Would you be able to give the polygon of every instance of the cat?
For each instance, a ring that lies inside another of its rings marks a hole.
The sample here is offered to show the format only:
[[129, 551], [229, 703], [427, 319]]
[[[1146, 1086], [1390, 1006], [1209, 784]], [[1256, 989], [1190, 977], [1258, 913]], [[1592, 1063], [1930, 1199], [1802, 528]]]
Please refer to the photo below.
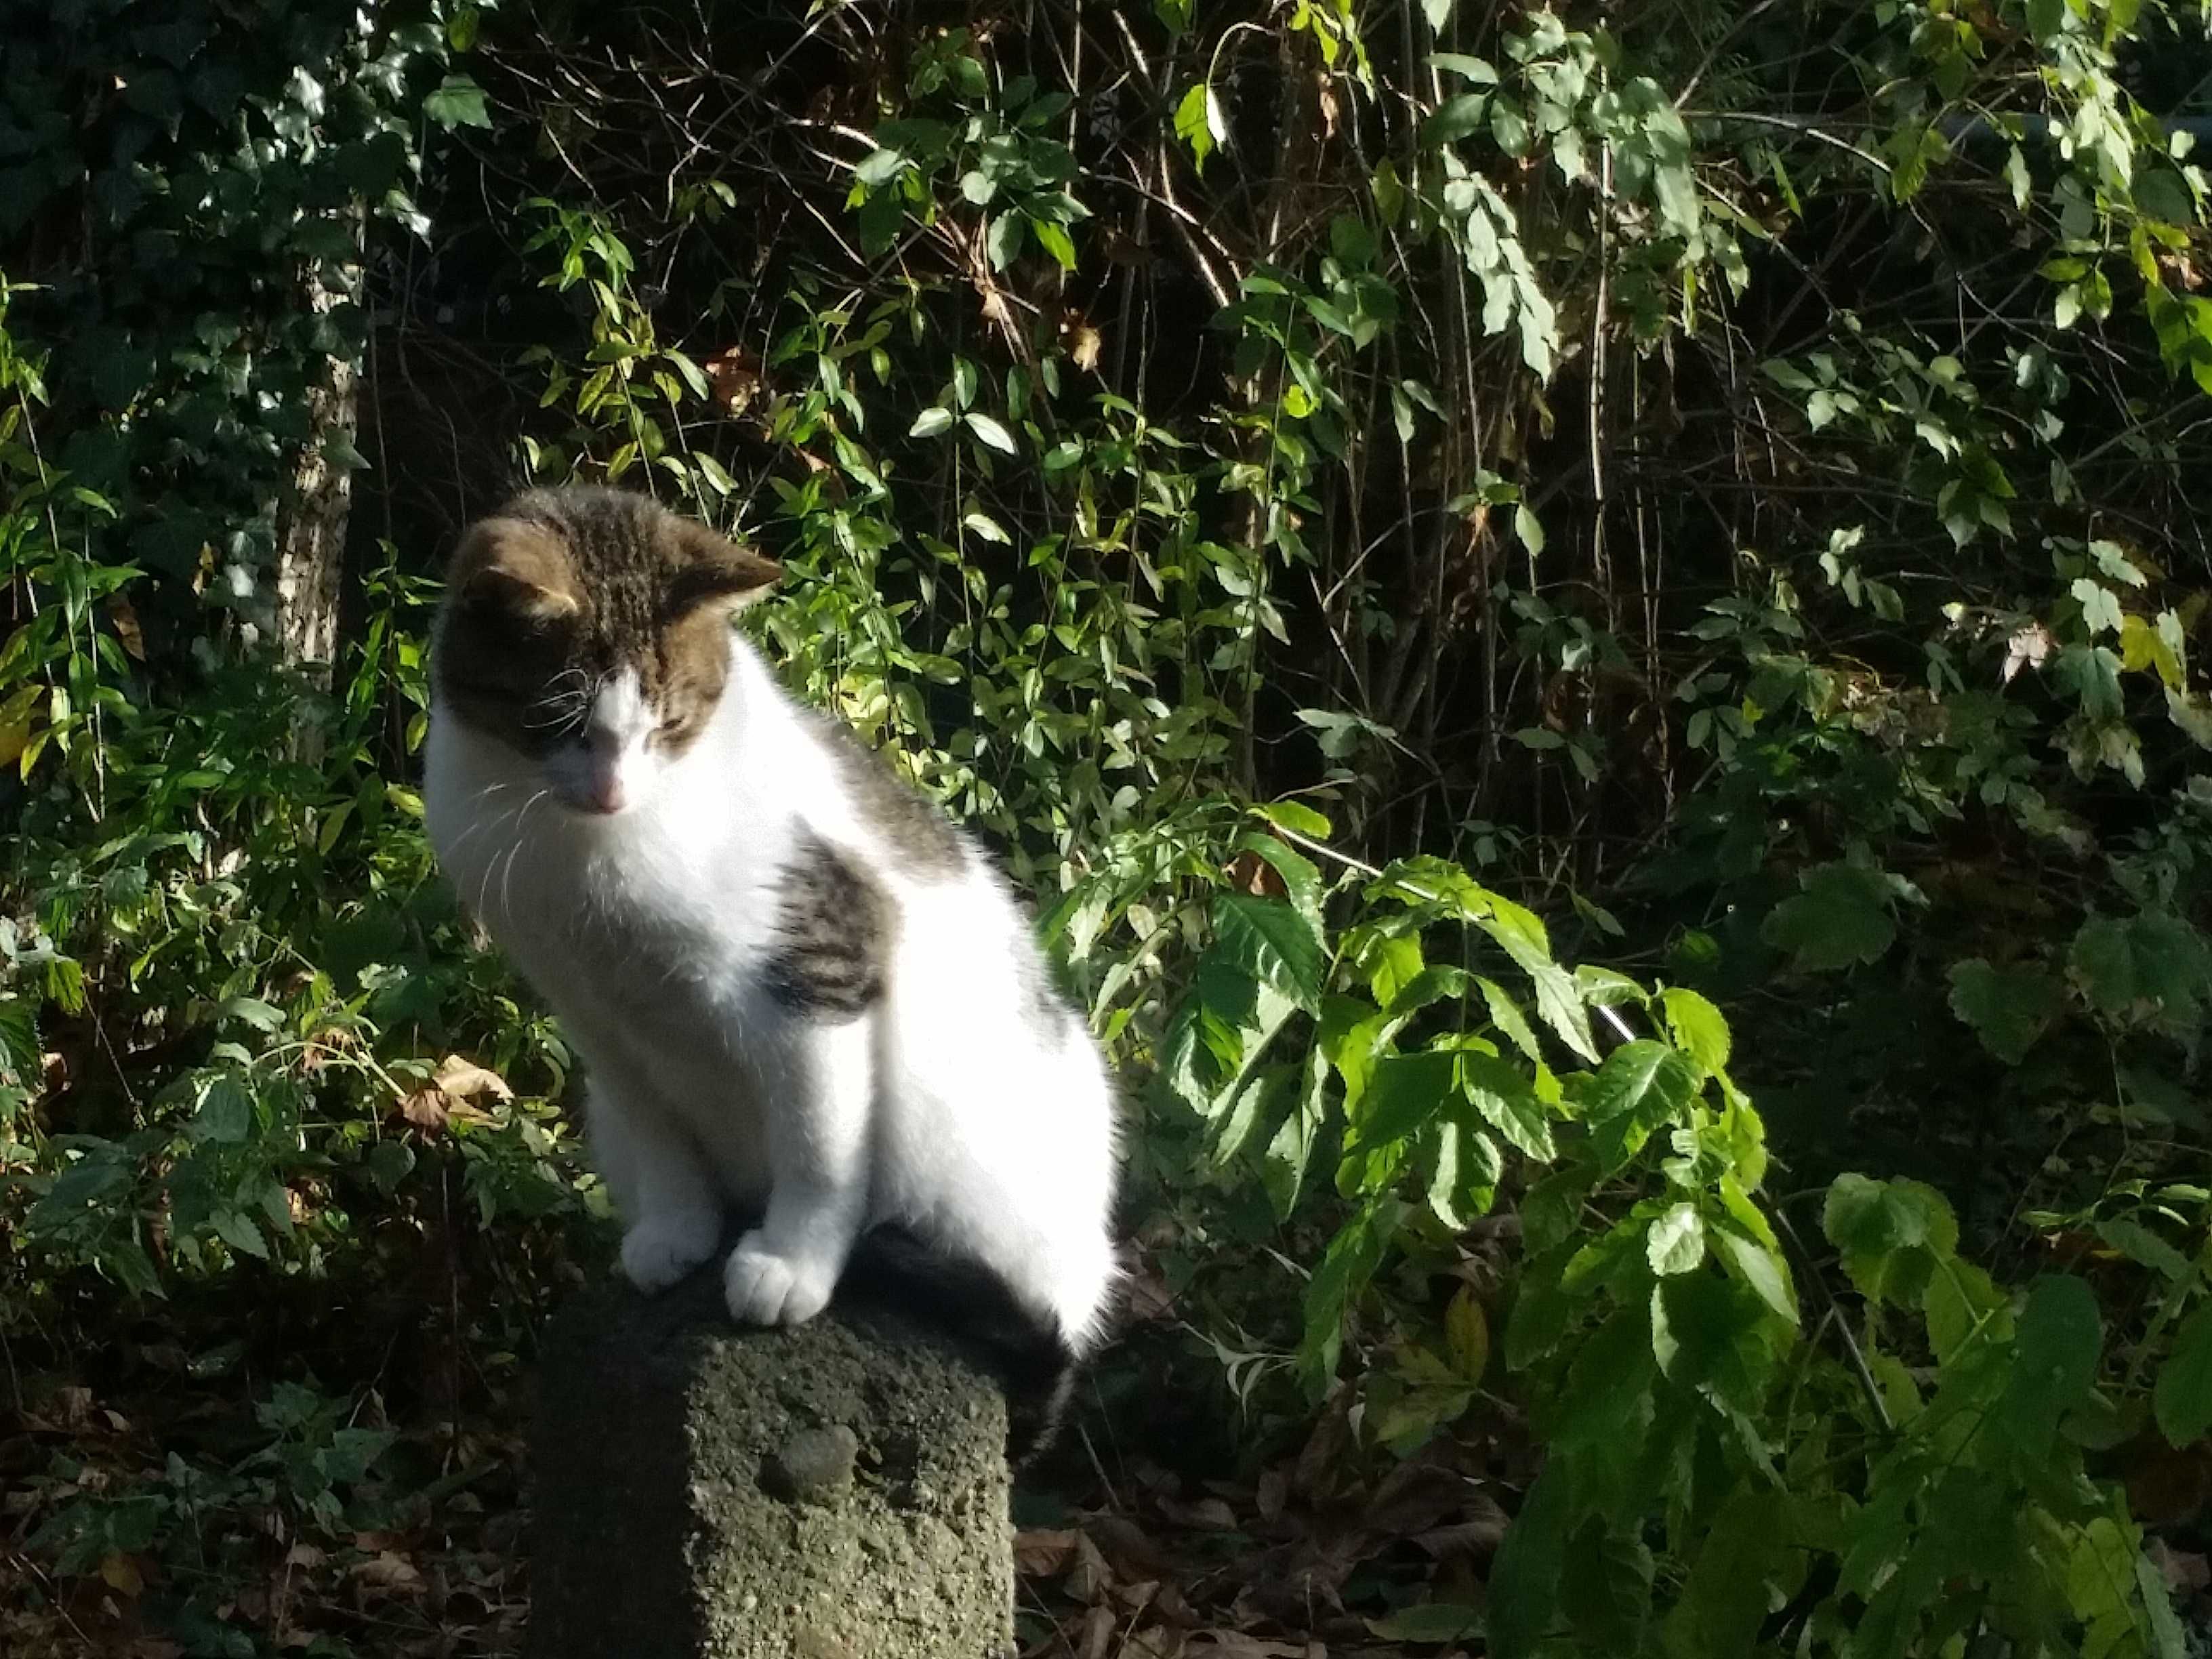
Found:
[[620, 1265], [641, 1291], [669, 1286], [717, 1253], [729, 1213], [752, 1218], [722, 1267], [728, 1310], [744, 1325], [796, 1325], [822, 1310], [849, 1267], [900, 1278], [923, 1298], [950, 1303], [1006, 1357], [1029, 1450], [1049, 1434], [1075, 1365], [1102, 1341], [1118, 1273], [1110, 1222], [1116, 1164], [1113, 1087], [1085, 1022], [1054, 990], [1023, 912], [977, 844], [837, 723], [795, 702], [731, 622], [781, 574], [769, 558], [631, 492], [574, 488], [523, 494], [467, 530], [453, 559], [434, 637], [423, 805], [441, 866], [485, 930], [550, 1005], [584, 1066], [587, 1143], [623, 1225]]

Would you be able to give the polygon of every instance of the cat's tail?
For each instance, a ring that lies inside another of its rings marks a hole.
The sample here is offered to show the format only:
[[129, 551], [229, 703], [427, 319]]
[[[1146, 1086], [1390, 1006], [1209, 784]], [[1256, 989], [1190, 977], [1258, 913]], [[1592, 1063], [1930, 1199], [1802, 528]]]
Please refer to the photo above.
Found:
[[972, 1343], [987, 1356], [1006, 1391], [1009, 1423], [1008, 1457], [1018, 1466], [1036, 1456], [1057, 1437], [1081, 1358], [1052, 1315], [1035, 1310], [1017, 1297], [1003, 1279], [980, 1261], [945, 1252], [904, 1227], [884, 1223], [864, 1234], [845, 1270], [847, 1285]]

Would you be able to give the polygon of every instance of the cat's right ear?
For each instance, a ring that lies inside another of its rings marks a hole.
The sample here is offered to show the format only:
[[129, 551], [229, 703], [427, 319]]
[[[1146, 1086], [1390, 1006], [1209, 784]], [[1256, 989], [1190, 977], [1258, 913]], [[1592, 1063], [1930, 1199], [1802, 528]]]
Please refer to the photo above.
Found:
[[670, 581], [665, 604], [670, 613], [679, 615], [705, 608], [732, 613], [764, 597], [782, 574], [781, 566], [747, 544], [732, 541], [691, 520], [674, 520], [674, 532], [685, 561]]
[[447, 583], [464, 605], [485, 607], [543, 625], [574, 614], [580, 609], [570, 558], [559, 538], [543, 526], [525, 520], [495, 517], [478, 521], [466, 532], [451, 564]]

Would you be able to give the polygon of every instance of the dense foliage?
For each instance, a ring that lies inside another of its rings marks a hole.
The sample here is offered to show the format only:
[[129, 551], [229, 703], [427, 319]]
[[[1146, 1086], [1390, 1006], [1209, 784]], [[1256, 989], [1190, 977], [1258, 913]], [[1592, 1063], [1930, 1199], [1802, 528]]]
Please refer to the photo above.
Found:
[[[2206, 678], [2212, 315], [2203, 175], [2212, 58], [2201, 12], [2166, 0], [1532, 8], [1358, 3], [620, 8], [90, 3], [0, 20], [0, 1316], [11, 1379], [9, 1650], [97, 1620], [173, 1653], [512, 1651], [512, 1419], [538, 1310], [605, 1255], [604, 1205], [559, 1112], [568, 1055], [434, 877], [410, 780], [425, 719], [422, 629], [452, 532], [520, 481], [616, 480], [759, 539], [791, 573], [757, 627], [783, 671], [1001, 848], [1127, 1083], [1133, 1328], [1091, 1402], [1099, 1437], [1253, 1503], [1237, 1535], [1279, 1541], [1237, 1627], [1379, 1651], [1480, 1641], [1494, 1654], [2184, 1654], [2212, 1472], [2212, 1261], [2201, 1060], [2212, 999], [2212, 681]], [[354, 475], [334, 664], [281, 648], [303, 456]], [[1128, 1609], [1127, 1652], [1167, 1653], [1192, 1614]], [[1449, 1477], [1418, 1526], [1374, 1519], [1427, 1476]]]

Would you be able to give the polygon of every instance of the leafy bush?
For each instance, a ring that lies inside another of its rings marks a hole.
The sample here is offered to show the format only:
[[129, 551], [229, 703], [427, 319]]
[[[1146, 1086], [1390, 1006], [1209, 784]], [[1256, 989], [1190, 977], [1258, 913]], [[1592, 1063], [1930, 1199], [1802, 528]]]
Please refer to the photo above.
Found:
[[[792, 577], [756, 625], [789, 677], [998, 843], [1130, 1087], [1131, 1227], [1250, 1463], [1339, 1413], [1357, 1459], [1464, 1458], [1468, 1425], [1524, 1411], [1545, 1455], [1477, 1606], [1390, 1605], [1388, 1634], [1513, 1652], [2184, 1652], [2159, 1569], [2127, 1474], [2196, 1456], [2212, 1419], [2200, 1057], [2212, 995], [2203, 529], [2212, 302], [2203, 298], [2203, 19], [2160, 3], [1516, 10], [1160, 4], [927, 20], [893, 8], [720, 8], [691, 23], [437, 6], [380, 21], [300, 8], [279, 39], [212, 13], [165, 33], [103, 9], [85, 32], [11, 24], [57, 89], [127, 59], [112, 116], [59, 143], [66, 91], [9, 85], [0, 155], [45, 218], [8, 222], [0, 356], [1, 758], [12, 772], [0, 968], [0, 1330], [68, 1365], [128, 1306], [252, 1285], [397, 1285], [443, 1252], [454, 1345], [512, 1360], [602, 1207], [557, 1112], [568, 1055], [434, 878], [409, 781], [426, 706], [421, 637], [436, 539], [518, 478], [632, 483], [769, 544]], [[160, 1557], [193, 1482], [334, 1528], [379, 1477], [325, 1407], [254, 1383], [265, 1455], [179, 1467], [100, 1503], [52, 1495], [35, 1550], [65, 1576]], [[306, 453], [360, 472], [335, 672], [270, 653], [281, 546]], [[331, 352], [362, 367], [361, 445], [321, 418]]]

